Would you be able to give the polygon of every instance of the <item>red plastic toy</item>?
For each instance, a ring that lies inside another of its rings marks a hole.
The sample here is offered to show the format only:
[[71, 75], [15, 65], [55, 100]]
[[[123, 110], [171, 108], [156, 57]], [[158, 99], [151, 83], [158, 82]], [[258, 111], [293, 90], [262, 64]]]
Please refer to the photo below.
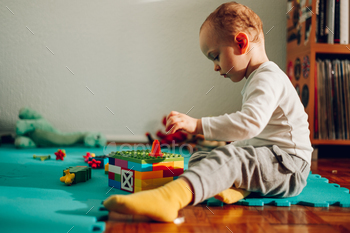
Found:
[[95, 154], [93, 153], [87, 152], [85, 156], [83, 156], [85, 162], [88, 162], [89, 158], [94, 157], [95, 157]]
[[56, 156], [56, 160], [62, 160], [63, 161], [65, 156], [66, 156], [65, 150], [63, 150], [59, 149], [58, 151], [54, 153]]
[[94, 159], [90, 160], [92, 161], [88, 161], [88, 164], [91, 165], [91, 168], [94, 168], [92, 169], [100, 167], [101, 161], [98, 161]]
[[154, 140], [153, 144], [152, 145], [152, 149], [150, 153], [149, 152], [149, 156], [156, 157], [163, 157], [163, 153], [161, 153], [160, 145], [158, 140]]

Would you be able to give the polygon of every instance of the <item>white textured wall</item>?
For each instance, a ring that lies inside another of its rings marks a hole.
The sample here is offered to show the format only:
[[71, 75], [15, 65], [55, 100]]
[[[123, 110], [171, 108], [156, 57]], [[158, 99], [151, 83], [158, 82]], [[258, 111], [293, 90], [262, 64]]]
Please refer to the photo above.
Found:
[[[194, 106], [188, 115], [198, 118], [210, 115], [214, 116], [239, 110], [241, 103], [240, 91], [245, 81], [236, 84], [221, 77], [213, 71], [213, 64], [203, 56], [199, 48], [198, 36], [199, 28], [206, 17], [224, 1], [202, 0], [132, 0], [98, 1], [36, 0], [28, 1], [0, 0], [0, 132], [14, 131], [19, 109], [23, 106], [29, 106], [40, 112], [55, 126], [63, 131], [99, 131], [122, 141], [145, 140], [144, 132], [149, 131], [153, 133], [160, 129], [164, 129], [161, 124], [161, 118], [173, 109], [185, 113]], [[266, 37], [266, 49], [270, 60], [274, 61], [284, 70], [286, 49], [286, 2], [274, 0], [260, 1], [239, 1], [252, 8], [263, 20], [265, 33], [274, 26]], [[106, 107], [113, 111], [114, 116]]]

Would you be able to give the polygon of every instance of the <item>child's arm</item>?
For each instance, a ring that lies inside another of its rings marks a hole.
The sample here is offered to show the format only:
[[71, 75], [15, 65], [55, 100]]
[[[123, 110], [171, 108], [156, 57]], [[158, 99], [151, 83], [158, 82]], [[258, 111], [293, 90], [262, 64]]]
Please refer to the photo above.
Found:
[[189, 133], [190, 134], [203, 134], [202, 124], [201, 119], [197, 119], [187, 116], [189, 115], [184, 114], [174, 111], [173, 111], [167, 116], [166, 121], [167, 119], [166, 128], [167, 134], [171, 134], [176, 132], [178, 130], [183, 130]]

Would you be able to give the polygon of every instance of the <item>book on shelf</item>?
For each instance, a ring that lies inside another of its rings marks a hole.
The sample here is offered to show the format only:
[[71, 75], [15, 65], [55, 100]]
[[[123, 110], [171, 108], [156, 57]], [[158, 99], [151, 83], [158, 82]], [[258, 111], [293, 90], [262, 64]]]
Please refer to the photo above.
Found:
[[315, 68], [315, 111], [314, 138], [317, 139], [344, 139], [342, 140], [350, 139], [350, 109], [349, 105], [350, 101], [350, 60], [344, 59], [343, 60], [337, 59], [332, 60], [328, 59], [321, 59], [317, 58]]
[[350, 38], [350, 0], [317, 0], [316, 3], [317, 4], [316, 9], [316, 40], [318, 43], [339, 44], [349, 44]]
[[349, 44], [350, 34], [349, 36], [349, 32], [350, 22], [349, 24], [350, 18], [350, 0], [340, 0], [340, 44]]

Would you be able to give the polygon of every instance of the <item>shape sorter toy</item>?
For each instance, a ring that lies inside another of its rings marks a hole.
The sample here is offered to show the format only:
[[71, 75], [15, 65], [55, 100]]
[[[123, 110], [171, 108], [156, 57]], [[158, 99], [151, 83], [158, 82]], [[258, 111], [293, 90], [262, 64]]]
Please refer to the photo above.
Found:
[[141, 150], [131, 151], [111, 152], [109, 155], [108, 178], [108, 185], [112, 187], [133, 193], [145, 190], [153, 189], [161, 186], [169, 182], [178, 178], [178, 176], [182, 174], [184, 170], [184, 157], [178, 154], [166, 153], [160, 153], [159, 141], [155, 140], [152, 147], [152, 150]]

